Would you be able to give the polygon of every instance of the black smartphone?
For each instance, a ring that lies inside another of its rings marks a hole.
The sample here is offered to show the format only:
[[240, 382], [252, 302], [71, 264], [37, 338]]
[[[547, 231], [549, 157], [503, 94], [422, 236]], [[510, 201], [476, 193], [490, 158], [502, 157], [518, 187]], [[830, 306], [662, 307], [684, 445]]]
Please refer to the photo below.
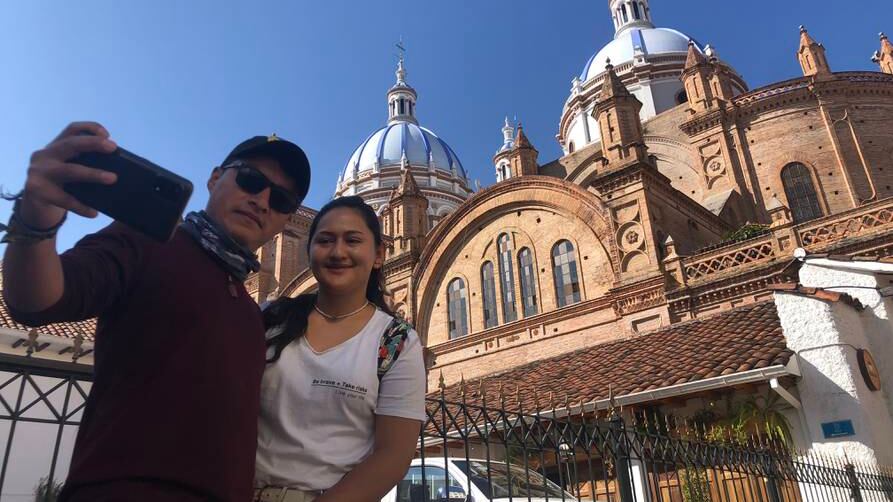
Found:
[[67, 183], [64, 189], [84, 204], [161, 242], [169, 241], [181, 219], [183, 212], [194, 188], [190, 181], [120, 147], [111, 153], [84, 153], [68, 161], [117, 174], [117, 182], [110, 185], [82, 182]]

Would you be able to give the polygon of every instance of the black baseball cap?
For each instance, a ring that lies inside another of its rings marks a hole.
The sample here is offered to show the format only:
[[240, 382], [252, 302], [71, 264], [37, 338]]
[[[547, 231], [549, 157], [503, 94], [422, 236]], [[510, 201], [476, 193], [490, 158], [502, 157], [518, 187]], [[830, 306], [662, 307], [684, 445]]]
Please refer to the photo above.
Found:
[[227, 156], [220, 166], [224, 166], [233, 160], [249, 157], [267, 157], [277, 160], [284, 172], [295, 181], [296, 191], [300, 204], [308, 193], [311, 177], [310, 164], [303, 150], [295, 144], [272, 134], [268, 136], [255, 136], [237, 145]]

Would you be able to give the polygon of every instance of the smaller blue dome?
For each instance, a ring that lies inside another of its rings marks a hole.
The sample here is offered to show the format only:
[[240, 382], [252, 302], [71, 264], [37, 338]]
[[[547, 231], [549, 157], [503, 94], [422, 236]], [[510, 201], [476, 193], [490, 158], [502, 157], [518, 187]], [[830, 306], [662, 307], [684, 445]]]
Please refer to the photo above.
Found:
[[377, 160], [379, 167], [400, 165], [404, 155], [411, 166], [433, 167], [441, 171], [452, 172], [454, 168], [458, 176], [467, 182], [467, 175], [457, 156], [447, 144], [430, 130], [407, 121], [395, 121], [375, 131], [353, 152], [342, 174], [342, 179], [350, 178], [352, 170], [363, 171], [372, 170]]

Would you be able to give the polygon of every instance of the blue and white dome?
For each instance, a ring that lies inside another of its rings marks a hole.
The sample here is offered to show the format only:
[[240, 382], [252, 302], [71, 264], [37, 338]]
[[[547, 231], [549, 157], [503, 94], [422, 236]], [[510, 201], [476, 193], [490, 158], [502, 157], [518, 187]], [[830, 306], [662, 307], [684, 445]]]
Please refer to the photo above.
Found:
[[353, 152], [344, 168], [339, 174], [335, 196], [359, 195], [379, 213], [388, 206], [393, 190], [398, 187], [405, 172], [410, 171], [421, 193], [428, 201], [429, 228], [460, 206], [472, 193], [466, 171], [453, 149], [432, 131], [419, 125], [415, 115], [417, 92], [406, 83], [403, 57], [401, 55], [396, 72], [397, 81], [387, 92], [388, 122], [365, 139]]
[[[687, 98], [680, 78], [684, 69], [690, 40], [698, 51], [704, 52], [705, 48], [680, 31], [668, 28], [654, 27], [648, 0], [610, 0], [609, 5], [615, 30], [614, 38], [594, 54], [586, 63], [581, 74], [573, 78], [570, 93], [563, 110], [557, 138], [565, 154], [569, 154], [590, 144], [600, 141], [599, 125], [592, 114], [602, 88], [606, 66], [610, 63], [626, 88], [641, 102], [640, 118], [643, 122], [685, 103]], [[736, 87], [747, 88], [742, 80], [738, 86]]]
[[458, 157], [448, 144], [431, 131], [410, 121], [392, 120], [389, 124], [379, 129], [372, 134], [354, 151], [343, 172], [342, 179], [347, 179], [355, 173], [360, 173], [389, 166], [400, 166], [405, 159], [412, 166], [439, 170], [451, 174], [455, 172], [456, 176], [467, 182], [466, 173]]
[[[617, 34], [615, 38], [589, 59], [581, 74], [581, 78], [584, 82], [602, 74], [609, 60], [615, 67], [639, 57], [651, 57], [671, 54], [685, 56], [687, 52], [690, 37], [679, 31], [668, 28], [640, 28], [634, 27]], [[702, 51], [702, 48], [696, 41], [695, 46]]]

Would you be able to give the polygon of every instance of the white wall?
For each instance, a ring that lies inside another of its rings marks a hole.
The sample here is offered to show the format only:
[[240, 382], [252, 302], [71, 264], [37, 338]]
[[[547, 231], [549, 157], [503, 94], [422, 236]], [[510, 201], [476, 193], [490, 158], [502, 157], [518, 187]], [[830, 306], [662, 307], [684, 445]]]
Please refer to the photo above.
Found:
[[[889, 358], [891, 329], [887, 319], [878, 317], [878, 312], [885, 314], [885, 301], [868, 302], [871, 307], [861, 312], [843, 302], [829, 302], [808, 296], [779, 292], [774, 297], [788, 347], [797, 354], [802, 376], [798, 384], [803, 413], [811, 443], [803, 446], [875, 465], [893, 463], [893, 423], [889, 395], [893, 382], [886, 376], [882, 391], [871, 391], [865, 384], [858, 367], [856, 348], [868, 348], [880, 365], [888, 370], [893, 361]], [[800, 272], [801, 283], [808, 286], [866, 285], [866, 276], [818, 268], [805, 263]], [[848, 437], [824, 439], [821, 423], [848, 419], [852, 421], [856, 435]], [[875, 290], [865, 289], [861, 291], [877, 294]], [[879, 346], [879, 341], [885, 340], [885, 346]]]
[[893, 273], [871, 271], [871, 268], [888, 268], [893, 270], [893, 265], [857, 262], [838, 265], [829, 260], [810, 260], [801, 267], [799, 274], [803, 286], [828, 288], [833, 291], [846, 293], [859, 300], [871, 314], [863, 316], [866, 337], [884, 383], [880, 392], [886, 397], [888, 413], [893, 417], [893, 320], [890, 315], [893, 311], [893, 298], [882, 298], [879, 289], [893, 284]]

